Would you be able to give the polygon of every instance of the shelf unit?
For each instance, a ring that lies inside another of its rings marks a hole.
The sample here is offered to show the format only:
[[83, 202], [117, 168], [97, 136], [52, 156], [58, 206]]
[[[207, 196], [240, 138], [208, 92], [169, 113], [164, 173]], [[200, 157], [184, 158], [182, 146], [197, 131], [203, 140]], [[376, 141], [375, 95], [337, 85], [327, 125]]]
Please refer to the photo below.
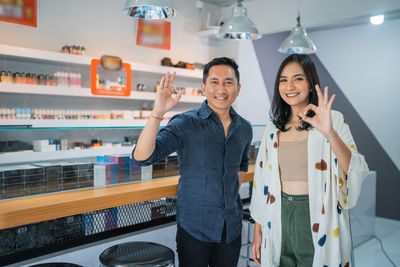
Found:
[[[46, 51], [42, 50], [27, 48], [13, 46], [0, 44], [0, 56], [4, 58], [17, 58], [22, 60], [38, 62], [49, 63], [61, 63], [69, 65], [85, 65], [90, 66], [93, 57], [83, 56], [78, 55], [66, 54], [59, 52]], [[176, 76], [180, 77], [196, 79], [202, 79], [202, 71], [194, 70], [190, 70], [178, 68], [162, 66], [151, 65], [147, 64], [124, 61], [130, 64], [133, 72], [140, 72], [163, 75], [167, 72], [176, 72]]]
[[[5, 119], [0, 121], [0, 130], [31, 129], [81, 129], [104, 128], [143, 128], [148, 120], [141, 119], [133, 120], [115, 120], [91, 119], [69, 120], [43, 119], [42, 120], [38, 119], [21, 119], [9, 120]], [[161, 122], [160, 126], [165, 126], [167, 122], [166, 120]]]
[[[107, 109], [134, 109], [135, 104], [142, 105], [142, 101], [155, 101], [155, 92], [132, 91], [130, 97], [101, 95], [92, 95], [91, 90], [87, 84], [83, 88], [39, 85], [0, 83], [0, 97], [3, 101], [0, 106], [4, 107], [8, 104], [15, 107], [38, 107], [38, 103], [45, 105], [47, 100], [54, 101], [55, 97], [59, 97], [60, 101], [66, 103], [60, 109], [80, 109], [77, 104], [70, 108], [68, 102], [80, 98], [77, 102], [83, 105], [82, 108], [97, 109], [101, 107]], [[26, 133], [22, 130], [30, 130], [29, 138], [33, 140], [51, 138], [62, 139], [64, 135], [70, 141], [85, 135], [84, 139], [102, 137], [102, 132], [95, 129], [117, 129], [114, 135], [123, 137], [127, 130], [136, 129], [142, 129], [148, 120], [100, 120], [96, 119], [86, 120], [41, 120], [19, 119], [10, 120], [2, 119], [0, 123], [0, 138], [7, 140], [14, 138], [18, 140], [26, 140]], [[37, 63], [57, 72], [60, 67], [66, 66], [71, 72], [75, 68], [89, 72], [93, 57], [68, 54], [57, 52], [0, 44], [0, 61], [23, 63]], [[82, 150], [72, 150], [49, 152], [8, 152], [0, 155], [0, 164], [18, 164], [36, 161], [61, 160], [92, 157], [107, 154], [130, 154], [133, 147], [101, 147]], [[134, 75], [154, 80], [158, 79], [167, 72], [176, 72], [177, 81], [181, 80], [193, 85], [195, 83], [200, 85], [202, 78], [202, 71], [160, 66], [124, 61], [130, 64]], [[197, 107], [205, 100], [205, 96], [182, 95], [180, 102], [184, 105], [177, 108], [180, 112], [193, 107]], [[166, 126], [167, 121], [162, 121], [160, 127]], [[39, 130], [50, 130], [55, 130], [43, 133]], [[109, 130], [104, 138], [110, 138]], [[6, 99], [12, 99], [12, 104], [8, 103]], [[75, 131], [82, 129], [82, 133]], [[67, 135], [62, 131], [68, 131]]]
[[[100, 98], [118, 99], [125, 100], [142, 100], [153, 101], [155, 98], [155, 93], [151, 92], [133, 91], [129, 97], [118, 96], [100, 95], [91, 95], [91, 88], [84, 88], [64, 87], [58, 86], [36, 85], [19, 84], [5, 83], [0, 83], [0, 93], [30, 94], [44, 95], [65, 96], [79, 97]], [[205, 100], [205, 96], [200, 96], [182, 95], [180, 102], [185, 103], [201, 103]]]

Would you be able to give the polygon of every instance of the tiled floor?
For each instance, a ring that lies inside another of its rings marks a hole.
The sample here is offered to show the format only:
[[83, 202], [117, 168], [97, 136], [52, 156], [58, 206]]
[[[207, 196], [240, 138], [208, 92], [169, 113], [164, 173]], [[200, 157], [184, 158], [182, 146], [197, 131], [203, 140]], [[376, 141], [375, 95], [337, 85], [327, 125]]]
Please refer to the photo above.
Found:
[[[400, 267], [400, 221], [391, 220], [382, 218], [375, 218], [375, 235], [382, 240], [383, 247], [388, 255], [394, 263], [396, 267]], [[389, 267], [393, 265], [387, 258], [383, 252], [380, 245], [379, 241], [377, 239], [373, 238], [355, 248], [354, 253], [355, 262], [355, 266], [360, 267]]]

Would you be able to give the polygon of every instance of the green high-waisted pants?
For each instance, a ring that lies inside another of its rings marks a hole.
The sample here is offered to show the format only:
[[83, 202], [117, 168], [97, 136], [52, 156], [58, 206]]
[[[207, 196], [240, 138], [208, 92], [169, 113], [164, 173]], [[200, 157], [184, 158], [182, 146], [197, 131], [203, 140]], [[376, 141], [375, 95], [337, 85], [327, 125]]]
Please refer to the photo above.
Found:
[[281, 250], [280, 267], [312, 267], [314, 252], [310, 223], [309, 200], [308, 195], [289, 195], [283, 192], [282, 193], [282, 209], [281, 213], [282, 229], [282, 243]]

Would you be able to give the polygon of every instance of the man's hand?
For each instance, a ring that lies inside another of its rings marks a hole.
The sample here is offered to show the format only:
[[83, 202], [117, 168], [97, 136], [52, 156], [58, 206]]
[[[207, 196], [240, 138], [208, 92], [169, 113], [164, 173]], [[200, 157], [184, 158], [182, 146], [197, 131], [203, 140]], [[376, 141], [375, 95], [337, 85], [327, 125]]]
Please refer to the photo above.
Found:
[[[145, 126], [140, 135], [133, 155], [136, 160], [145, 160], [149, 158], [154, 151], [156, 142], [156, 136], [161, 122], [165, 113], [174, 107], [178, 102], [181, 96], [182, 92], [176, 92], [174, 88], [173, 90], [172, 83], [175, 77], [175, 72], [171, 75], [168, 73], [161, 79], [160, 88], [156, 94], [154, 106], [151, 116]], [[171, 96], [176, 93], [175, 97]]]
[[[153, 111], [152, 110], [152, 115], [156, 117], [162, 118], [166, 112], [172, 109], [179, 101], [182, 94], [182, 91], [177, 90], [176, 88], [171, 85], [176, 75], [175, 71], [171, 76], [168, 71], [165, 76], [163, 76], [160, 83], [160, 87], [156, 94]], [[175, 94], [175, 97], [171, 97]]]

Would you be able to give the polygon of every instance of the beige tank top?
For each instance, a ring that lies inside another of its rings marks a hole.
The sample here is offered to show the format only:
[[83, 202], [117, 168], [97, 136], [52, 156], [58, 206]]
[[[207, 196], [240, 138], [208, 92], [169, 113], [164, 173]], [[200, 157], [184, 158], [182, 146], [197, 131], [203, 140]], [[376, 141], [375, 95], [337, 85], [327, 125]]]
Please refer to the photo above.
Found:
[[307, 138], [299, 141], [291, 142], [280, 141], [278, 148], [278, 156], [281, 180], [284, 182], [297, 181], [305, 182], [308, 181], [308, 163]]

